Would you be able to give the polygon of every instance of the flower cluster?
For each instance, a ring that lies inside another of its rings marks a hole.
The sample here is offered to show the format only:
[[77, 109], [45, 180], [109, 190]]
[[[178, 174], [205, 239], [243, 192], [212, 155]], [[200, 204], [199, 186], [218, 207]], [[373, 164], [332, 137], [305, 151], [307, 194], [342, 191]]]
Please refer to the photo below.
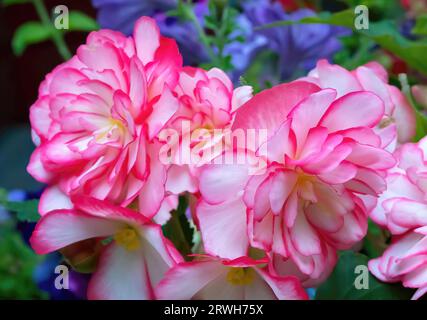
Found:
[[[338, 250], [351, 248], [365, 237], [369, 216], [394, 234], [396, 240], [381, 258], [370, 261], [371, 271], [382, 280], [403, 281], [406, 286], [420, 288], [415, 297], [423, 295], [427, 288], [425, 243], [427, 220], [425, 205], [427, 153], [425, 139], [417, 144], [407, 144], [415, 135], [415, 114], [400, 91], [388, 83], [387, 73], [379, 64], [370, 63], [351, 71], [323, 60], [305, 77], [267, 89], [253, 96], [250, 86], [235, 87], [226, 74], [218, 68], [207, 70], [182, 65], [182, 59], [175, 41], [162, 36], [155, 21], [143, 16], [136, 23], [131, 37], [107, 29], [91, 33], [72, 59], [54, 69], [41, 84], [38, 99], [31, 108], [30, 116], [36, 148], [27, 169], [32, 176], [48, 185], [41, 198], [39, 210], [42, 216], [31, 238], [33, 249], [41, 254], [59, 250], [65, 255], [82, 247], [90, 247], [96, 261], [87, 292], [89, 299], [308, 299], [304, 288], [315, 286], [327, 278], [336, 264]], [[164, 234], [162, 227], [170, 218], [170, 212], [178, 207], [178, 197], [187, 197], [191, 202], [189, 216], [200, 234], [201, 242], [193, 248], [193, 254], [185, 257]]]

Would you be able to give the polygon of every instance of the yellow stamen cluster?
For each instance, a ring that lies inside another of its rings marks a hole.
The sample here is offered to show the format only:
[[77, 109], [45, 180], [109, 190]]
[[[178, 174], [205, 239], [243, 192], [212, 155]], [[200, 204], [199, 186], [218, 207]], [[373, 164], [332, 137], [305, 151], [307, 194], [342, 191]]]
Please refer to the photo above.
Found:
[[127, 250], [131, 251], [135, 250], [139, 248], [141, 244], [138, 232], [134, 229], [133, 228], [128, 226], [116, 232], [114, 236], [114, 240], [115, 240], [117, 244], [121, 245], [127, 249]]
[[227, 278], [226, 276], [228, 282], [234, 285], [250, 285], [253, 281], [255, 277], [255, 271], [251, 268], [240, 268], [232, 267], [227, 274]]

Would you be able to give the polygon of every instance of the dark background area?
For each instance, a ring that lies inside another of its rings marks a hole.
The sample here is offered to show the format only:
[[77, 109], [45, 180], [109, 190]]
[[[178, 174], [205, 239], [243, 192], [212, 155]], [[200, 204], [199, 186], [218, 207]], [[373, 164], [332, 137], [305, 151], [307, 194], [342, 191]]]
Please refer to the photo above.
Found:
[[[1, 114], [0, 119], [0, 186], [9, 189], [22, 189], [36, 191], [40, 186], [26, 172], [25, 168], [34, 147], [30, 137], [29, 114], [29, 107], [37, 98], [38, 87], [46, 74], [63, 61], [52, 41], [47, 41], [27, 47], [23, 55], [19, 57], [15, 56], [10, 45], [14, 32], [18, 26], [25, 22], [39, 19], [33, 5], [29, 3], [8, 6], [4, 7], [0, 5], [0, 107]], [[66, 5], [69, 10], [80, 10], [95, 18], [96, 14], [89, 0], [45, 0], [45, 4], [49, 11], [58, 5]], [[79, 32], [69, 32], [65, 38], [71, 52], [74, 53], [77, 47], [86, 40], [87, 33]]]

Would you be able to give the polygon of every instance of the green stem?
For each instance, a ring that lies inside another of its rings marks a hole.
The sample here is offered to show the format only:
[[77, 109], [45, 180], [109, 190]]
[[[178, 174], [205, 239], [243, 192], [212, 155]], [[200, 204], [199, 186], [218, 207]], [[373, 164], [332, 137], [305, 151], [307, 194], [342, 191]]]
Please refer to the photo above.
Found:
[[[188, 17], [195, 27], [199, 38], [202, 43], [203, 43], [207, 50], [208, 55], [212, 63], [216, 64], [218, 62], [217, 60], [217, 56], [213, 50], [210, 44], [210, 42], [207, 36], [206, 35], [204, 30], [200, 24], [194, 12], [193, 8], [191, 6], [191, 10], [188, 10]], [[190, 1], [187, 5], [191, 5]]]
[[171, 223], [172, 229], [175, 233], [174, 237], [175, 236], [179, 239], [179, 243], [181, 246], [182, 253], [184, 253], [184, 256], [187, 257], [187, 255], [191, 253], [191, 248], [187, 241], [182, 227], [180, 221], [178, 212], [173, 212], [173, 213], [171, 217]]
[[63, 33], [59, 31], [59, 30], [52, 26], [52, 22], [50, 18], [47, 10], [42, 0], [32, 0], [32, 2], [42, 23], [47, 27], [51, 29], [52, 39], [58, 51], [64, 60], [68, 60], [72, 57], [71, 53], [68, 48], [63, 36]]

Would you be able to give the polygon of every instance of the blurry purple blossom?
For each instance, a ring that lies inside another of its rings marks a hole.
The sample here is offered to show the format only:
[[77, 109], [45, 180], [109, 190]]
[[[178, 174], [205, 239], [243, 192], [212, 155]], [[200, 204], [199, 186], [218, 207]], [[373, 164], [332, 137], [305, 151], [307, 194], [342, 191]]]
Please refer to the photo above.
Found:
[[134, 24], [139, 17], [144, 16], [152, 16], [157, 13], [166, 11], [175, 8], [178, 0], [92, 0], [93, 6], [98, 9], [98, 14], [97, 19], [101, 27], [120, 31], [129, 36], [132, 32]]
[[[331, 58], [337, 51], [341, 49], [341, 44], [337, 36], [348, 35], [350, 31], [344, 28], [327, 25], [315, 24], [299, 24], [294, 25], [284, 26], [255, 31], [255, 34], [260, 34], [266, 37], [270, 49], [279, 55], [279, 76], [281, 80], [286, 80], [304, 73], [315, 66], [316, 61], [322, 58]], [[308, 9], [301, 9], [290, 13], [286, 13], [280, 3], [276, 2], [272, 3], [267, 0], [246, 1], [243, 6], [245, 14], [254, 27], [258, 27], [267, 24], [283, 20], [299, 20], [305, 17], [314, 16], [316, 13]]]
[[[159, 12], [153, 16], [156, 20], [163, 35], [169, 37], [174, 38], [177, 42], [186, 65], [195, 65], [209, 61], [209, 57], [205, 47], [201, 42], [195, 27], [191, 21], [181, 21], [176, 17], [167, 16], [164, 12]], [[203, 26], [204, 22], [204, 18], [209, 12], [208, 7], [208, 3], [206, 0], [202, 0], [194, 4], [194, 11], [195, 15], [198, 20], [200, 25]]]
[[252, 25], [248, 18], [244, 14], [240, 14], [236, 19], [236, 24], [239, 26], [231, 36], [233, 38], [240, 37], [244, 38], [244, 42], [234, 41], [227, 44], [224, 48], [224, 55], [228, 55], [231, 56], [231, 62], [234, 68], [230, 75], [235, 83], [250, 65], [258, 52], [259, 52], [267, 46], [268, 41], [266, 37], [260, 34], [254, 34]]
[[[142, 0], [92, 0], [93, 5], [98, 9], [98, 21], [101, 27], [120, 31], [127, 35], [131, 35], [134, 24], [138, 18], [145, 15], [155, 18], [163, 35], [169, 37], [174, 38], [177, 42], [186, 65], [194, 65], [208, 61], [208, 56], [203, 45], [199, 40], [196, 30], [192, 23], [187, 21], [180, 21], [179, 18], [167, 16], [166, 12], [177, 7], [177, 0], [152, 0], [148, 1]], [[199, 0], [194, 6], [195, 14], [198, 19], [200, 24], [203, 25], [204, 16], [208, 13], [207, 0]]]

